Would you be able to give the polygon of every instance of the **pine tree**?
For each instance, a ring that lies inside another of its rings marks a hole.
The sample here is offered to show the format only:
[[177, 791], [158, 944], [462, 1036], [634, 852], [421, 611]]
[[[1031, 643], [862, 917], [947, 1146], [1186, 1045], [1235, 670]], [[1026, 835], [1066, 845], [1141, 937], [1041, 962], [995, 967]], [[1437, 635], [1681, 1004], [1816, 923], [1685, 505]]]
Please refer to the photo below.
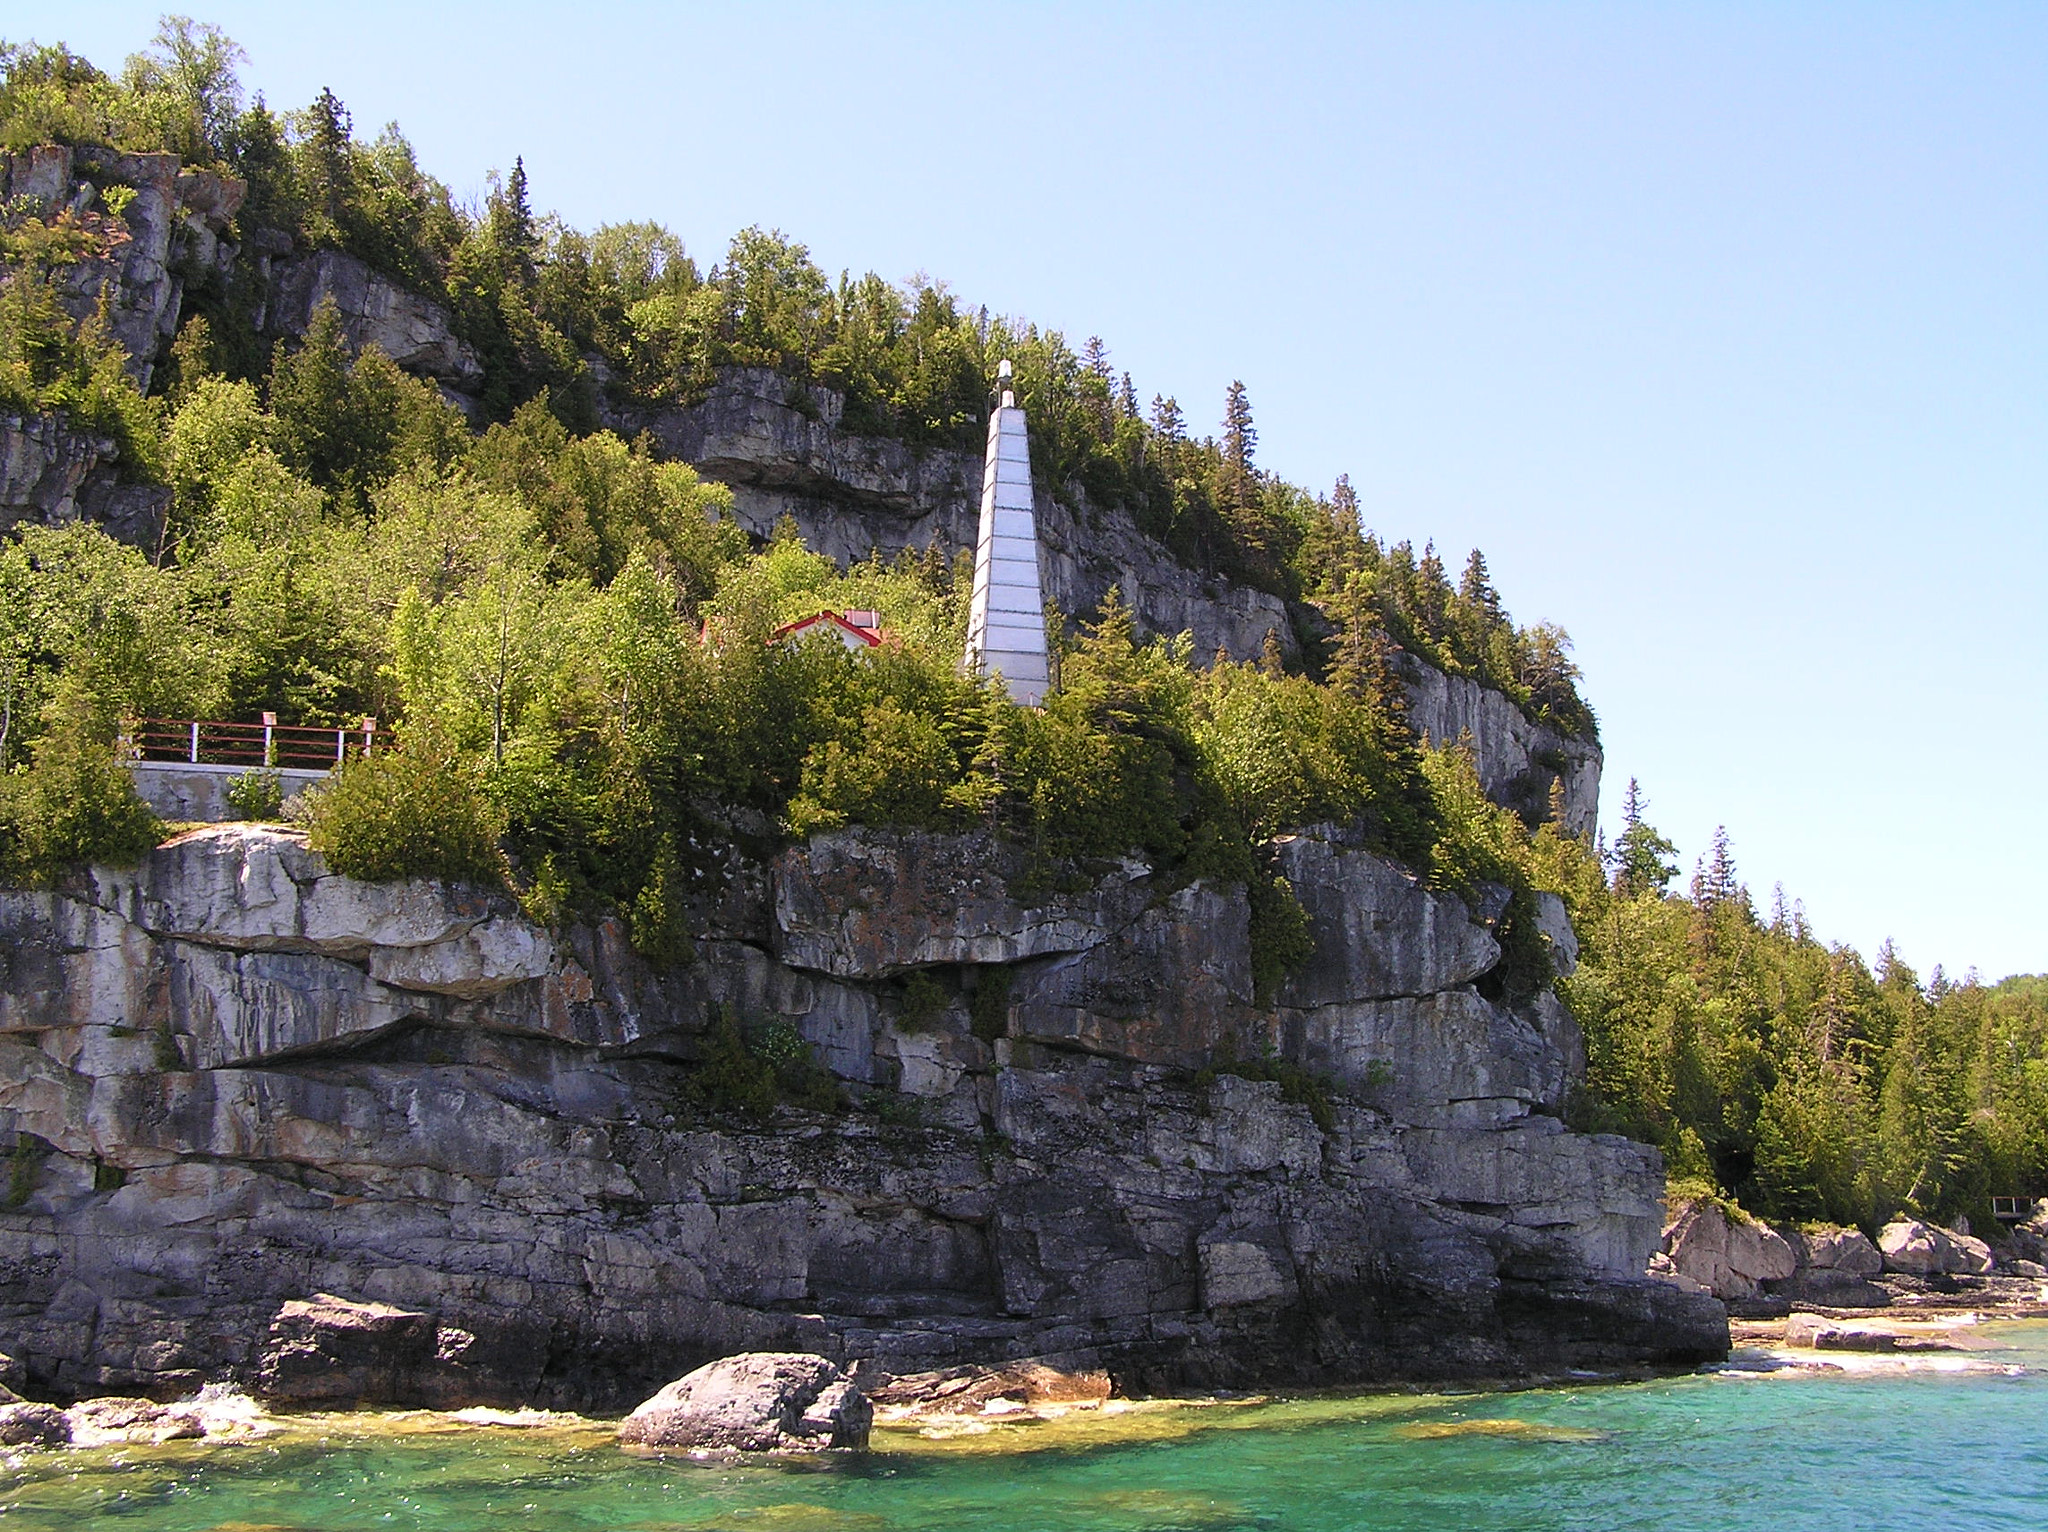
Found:
[[307, 112], [307, 128], [302, 147], [302, 170], [311, 212], [327, 222], [330, 236], [339, 230], [344, 219], [352, 180], [352, 122], [344, 105], [331, 89], [324, 86]]
[[1363, 542], [1358, 497], [1347, 475], [1339, 474], [1330, 501], [1333, 517], [1340, 535], [1347, 545]]
[[1722, 904], [1737, 901], [1741, 896], [1742, 890], [1736, 875], [1729, 840], [1725, 826], [1717, 826], [1708, 854], [1697, 863], [1692, 885], [1692, 901], [1702, 911], [1709, 912]]
[[507, 276], [522, 285], [530, 286], [535, 276], [539, 242], [528, 197], [528, 184], [522, 157], [515, 157], [514, 167], [501, 191], [491, 198], [489, 216], [489, 235], [491, 243], [504, 261]]
[[1250, 507], [1256, 499], [1256, 474], [1254, 459], [1257, 438], [1246, 390], [1242, 381], [1232, 381], [1227, 395], [1222, 444], [1225, 489], [1228, 503], [1240, 507]]
[[1471, 550], [1459, 587], [1459, 596], [1469, 607], [1485, 615], [1490, 626], [1505, 621], [1498, 592], [1491, 586], [1486, 561], [1482, 552], [1476, 547]]
[[1451, 592], [1446, 569], [1431, 540], [1426, 543], [1424, 553], [1416, 572], [1416, 586], [1419, 608], [1417, 616], [1424, 631], [1431, 640], [1440, 642], [1448, 635], [1449, 600]]
[[1623, 809], [1624, 825], [1610, 852], [1614, 892], [1623, 897], [1637, 897], [1647, 893], [1662, 893], [1677, 873], [1677, 864], [1668, 861], [1677, 848], [1644, 820], [1645, 799], [1635, 778], [1630, 778]]
[[1331, 613], [1338, 625], [1335, 649], [1326, 684], [1354, 698], [1377, 703], [1395, 727], [1405, 729], [1405, 698], [1391, 671], [1395, 648], [1372, 601], [1370, 586], [1364, 576], [1353, 574], [1332, 604]]
[[1268, 628], [1262, 646], [1260, 669], [1268, 678], [1279, 679], [1285, 675], [1284, 655], [1278, 636], [1277, 628]]

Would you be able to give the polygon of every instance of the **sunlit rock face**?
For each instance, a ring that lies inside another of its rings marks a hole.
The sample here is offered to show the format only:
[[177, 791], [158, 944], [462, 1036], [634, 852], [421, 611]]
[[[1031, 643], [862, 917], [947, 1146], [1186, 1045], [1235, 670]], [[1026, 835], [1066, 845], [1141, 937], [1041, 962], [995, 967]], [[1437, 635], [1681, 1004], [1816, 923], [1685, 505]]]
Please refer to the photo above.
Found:
[[[758, 859], [738, 832], [694, 845], [693, 962], [654, 973], [610, 922], [543, 931], [503, 895], [423, 879], [372, 887], [335, 876], [291, 831], [223, 825], [180, 837], [131, 870], [82, 870], [53, 890], [0, 892], [0, 1147], [13, 1147], [12, 1194], [0, 1216], [0, 1346], [46, 1394], [176, 1393], [208, 1379], [353, 1378], [279, 1347], [349, 1348], [388, 1329], [408, 1344], [397, 1399], [625, 1408], [704, 1360], [741, 1350], [810, 1351], [881, 1376], [1053, 1354], [1133, 1389], [1429, 1378], [1712, 1355], [1725, 1343], [1725, 1317], [1711, 1299], [1640, 1279], [1661, 1232], [1662, 1164], [1650, 1147], [1570, 1132], [1556, 1114], [1582, 1068], [1576, 1027], [1550, 995], [1510, 1010], [1475, 989], [1497, 950], [1466, 909], [1331, 831], [1278, 846], [1310, 917], [1316, 955], [1262, 1008], [1253, 1000], [1243, 891], [1167, 880], [1137, 861], [1058, 889], [1034, 887], [998, 841], [850, 829]], [[844, 1110], [733, 1116], [691, 1086], [721, 1010], [751, 1025], [786, 1022], [841, 1083]], [[319, 1329], [296, 1304], [382, 1305], [423, 1317]]]

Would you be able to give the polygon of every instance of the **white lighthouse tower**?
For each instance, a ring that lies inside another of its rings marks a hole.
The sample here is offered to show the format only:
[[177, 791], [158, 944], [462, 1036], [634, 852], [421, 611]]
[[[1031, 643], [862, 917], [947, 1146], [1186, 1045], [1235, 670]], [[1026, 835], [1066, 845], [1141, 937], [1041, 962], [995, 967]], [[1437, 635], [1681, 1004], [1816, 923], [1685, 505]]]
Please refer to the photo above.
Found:
[[975, 571], [965, 657], [970, 672], [1002, 674], [1012, 700], [1024, 706], [1038, 706], [1050, 682], [1026, 421], [1011, 387], [1012, 365], [1006, 358], [998, 367], [1000, 398], [989, 422]]

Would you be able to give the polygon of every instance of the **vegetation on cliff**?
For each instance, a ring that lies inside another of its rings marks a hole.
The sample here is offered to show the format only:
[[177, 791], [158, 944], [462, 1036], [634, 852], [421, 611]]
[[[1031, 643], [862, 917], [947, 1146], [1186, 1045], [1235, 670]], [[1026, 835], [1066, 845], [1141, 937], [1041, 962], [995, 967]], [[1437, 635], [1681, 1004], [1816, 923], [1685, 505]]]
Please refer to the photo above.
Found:
[[[483, 418], [502, 422], [536, 399], [573, 433], [588, 433], [604, 405], [615, 415], [701, 399], [725, 366], [771, 367], [790, 381], [792, 399], [807, 405], [813, 382], [844, 393], [847, 428], [921, 444], [979, 448], [997, 359], [1014, 359], [1019, 397], [1030, 413], [1038, 479], [1056, 494], [1123, 509], [1185, 561], [1286, 597], [1373, 613], [1390, 638], [1444, 668], [1499, 688], [1566, 732], [1590, 736], [1594, 728], [1559, 629], [1518, 629], [1507, 617], [1476, 552], [1456, 584], [1435, 552], [1366, 532], [1347, 481], [1320, 497], [1257, 468], [1252, 410], [1242, 385], [1232, 385], [1219, 435], [1193, 436], [1177, 401], [1156, 396], [1147, 407], [1095, 338], [1076, 352], [1060, 334], [964, 304], [941, 285], [894, 286], [873, 274], [830, 280], [800, 243], [754, 228], [734, 236], [721, 261], [701, 270], [672, 233], [653, 223], [612, 224], [587, 235], [534, 212], [520, 161], [473, 214], [421, 168], [395, 128], [364, 144], [331, 90], [296, 114], [243, 103], [238, 48], [215, 29], [171, 17], [117, 78], [58, 46], [0, 47], [0, 147], [56, 142], [169, 152], [241, 177], [248, 185], [235, 234], [297, 249], [340, 248], [446, 308], [484, 366], [477, 402]], [[175, 393], [207, 366], [234, 380], [261, 384], [274, 362], [256, 329], [256, 283], [197, 281], [186, 296], [188, 334], [166, 374]], [[52, 314], [0, 314], [23, 335], [51, 335]], [[24, 206], [6, 211], [16, 233], [63, 214]], [[107, 185], [99, 199], [111, 211], [124, 188]]]
[[1723, 834], [1683, 894], [1672, 893], [1671, 847], [1646, 821], [1632, 782], [1625, 821], [1603, 864], [1573, 844], [1547, 843], [1547, 879], [1566, 889], [1583, 950], [1579, 971], [1558, 986], [1587, 1033], [1590, 1089], [1580, 1108], [1583, 1126], [1649, 1139], [1665, 1148], [1674, 1181], [1731, 1195], [1751, 1210], [1782, 1221], [1821, 1219], [1875, 1229], [1900, 1211], [1946, 1219], [1963, 1213], [1989, 1226], [1992, 1196], [2033, 1195], [2048, 1184], [2048, 979], [1951, 982], [1938, 967], [1924, 984], [1887, 943], [1873, 967], [1849, 946], [1823, 943], [1780, 890], [1768, 915], [1759, 913], [1737, 874]]

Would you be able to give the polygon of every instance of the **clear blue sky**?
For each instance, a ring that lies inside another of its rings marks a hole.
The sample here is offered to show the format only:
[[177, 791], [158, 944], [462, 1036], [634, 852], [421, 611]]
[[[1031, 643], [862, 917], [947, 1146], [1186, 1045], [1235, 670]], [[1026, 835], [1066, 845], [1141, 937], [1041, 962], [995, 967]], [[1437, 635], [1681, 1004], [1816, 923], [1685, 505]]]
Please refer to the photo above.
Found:
[[[577, 224], [655, 217], [708, 263], [735, 229], [758, 221], [806, 241], [825, 268], [940, 277], [969, 300], [1106, 342], [1143, 394], [1175, 393], [1198, 425], [1214, 420], [1233, 377], [1248, 384], [1267, 468], [1321, 489], [1348, 471], [1375, 528], [1462, 555], [1478, 543], [1516, 616], [1570, 629], [1608, 747], [1607, 823], [1633, 774], [1690, 866], [1722, 822], [1760, 905], [1781, 880], [1824, 936], [1872, 950], [1889, 934], [1923, 974], [2048, 970], [2039, 900], [2048, 849], [2042, 588], [2048, 454], [2048, 5], [1958, 5], [815, 6], [220, 3], [199, 11], [247, 47], [246, 80], [286, 107], [331, 84], [365, 131], [396, 118], [433, 172], [467, 195], [522, 153], [536, 203]], [[78, 3], [11, 10], [6, 35], [58, 39], [110, 65], [152, 32], [156, 5]]]

